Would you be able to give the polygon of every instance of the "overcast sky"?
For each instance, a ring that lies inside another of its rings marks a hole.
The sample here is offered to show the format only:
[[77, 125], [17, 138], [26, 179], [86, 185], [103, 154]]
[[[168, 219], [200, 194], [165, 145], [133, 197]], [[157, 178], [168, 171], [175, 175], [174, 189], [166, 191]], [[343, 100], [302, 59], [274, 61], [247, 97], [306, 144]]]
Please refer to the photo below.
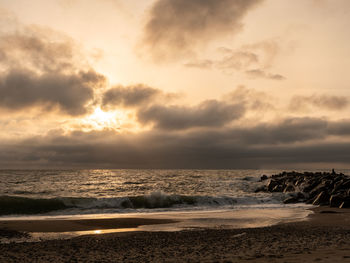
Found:
[[350, 45], [350, 1], [345, 0], [78, 0], [0, 0], [0, 168], [226, 168], [349, 168], [350, 158]]

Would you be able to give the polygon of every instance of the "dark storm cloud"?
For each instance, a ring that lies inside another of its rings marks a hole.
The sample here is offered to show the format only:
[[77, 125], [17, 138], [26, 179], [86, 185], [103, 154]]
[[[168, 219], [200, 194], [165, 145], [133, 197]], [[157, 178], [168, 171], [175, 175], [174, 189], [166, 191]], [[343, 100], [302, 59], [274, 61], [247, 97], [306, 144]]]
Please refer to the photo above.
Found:
[[307, 96], [294, 96], [291, 100], [289, 106], [290, 109], [293, 110], [301, 111], [305, 110], [309, 110], [312, 108], [317, 108], [336, 111], [341, 110], [342, 110], [348, 107], [349, 103], [349, 99], [346, 97], [339, 96], [323, 95], [319, 95], [313, 94], [315, 95]]
[[156, 97], [161, 95], [162, 93], [160, 90], [146, 86], [142, 84], [131, 86], [119, 86], [112, 88], [108, 90], [103, 94], [102, 103], [103, 107], [112, 107], [116, 106], [129, 107], [138, 107], [144, 105], [153, 101]]
[[242, 117], [245, 112], [245, 108], [243, 104], [228, 104], [224, 102], [213, 100], [209, 100], [203, 102], [197, 106], [192, 107], [180, 106], [172, 106], [152, 105], [151, 107], [144, 109], [140, 109], [137, 114], [138, 121], [144, 124], [153, 123], [156, 128], [173, 130], [194, 128], [195, 127], [214, 127], [218, 128], [224, 125]]
[[264, 0], [162, 0], [157, 0], [151, 9], [148, 22], [145, 27], [142, 45], [147, 45], [147, 49], [155, 60], [172, 59], [176, 59], [180, 56], [187, 55], [193, 52], [193, 48], [197, 45], [221, 36], [229, 34], [236, 33], [242, 29], [243, 25], [242, 21], [247, 12]]
[[[178, 131], [180, 132], [155, 130], [132, 134], [121, 134], [110, 131], [74, 132], [67, 134], [53, 133], [49, 135], [6, 144], [1, 141], [0, 163], [1, 167], [13, 164], [25, 164], [29, 166], [69, 167], [134, 168], [251, 168], [281, 166], [288, 164], [329, 162], [340, 163], [350, 162], [349, 151], [350, 143], [348, 139], [341, 142], [325, 140], [330, 136], [340, 136], [344, 139], [349, 138], [349, 120], [330, 122], [322, 119], [296, 118], [285, 120], [273, 125], [263, 124], [245, 128], [239, 127], [229, 127], [212, 130], [205, 129], [193, 130], [189, 132]], [[346, 122], [346, 127], [340, 127]]]
[[350, 136], [350, 120], [345, 119], [337, 122], [334, 122], [330, 123], [328, 128], [329, 132], [331, 135], [346, 136]]
[[103, 77], [93, 71], [76, 73], [71, 75], [59, 74], [58, 73], [37, 75], [36, 73], [29, 71], [12, 71], [0, 77], [0, 107], [15, 110], [23, 109], [35, 106], [43, 108], [47, 110], [57, 108], [66, 113], [73, 115], [77, 115], [86, 113], [86, 104], [93, 99], [93, 88]]
[[33, 107], [42, 109], [46, 111], [51, 110], [59, 110], [65, 114], [76, 115], [85, 114], [88, 110], [88, 105], [92, 104], [94, 99], [94, 89], [102, 87], [105, 83], [105, 77], [97, 73], [90, 67], [74, 41], [65, 35], [50, 29], [37, 26], [24, 26], [17, 22], [4, 18], [1, 22], [5, 24], [8, 30], [4, 31], [0, 30], [0, 108], [4, 108], [8, 110], [21, 110]]
[[266, 123], [257, 125], [253, 127], [242, 129], [236, 129], [232, 131], [231, 136], [238, 142], [242, 142], [242, 140], [245, 144], [258, 145], [265, 145], [284, 144], [300, 142], [316, 139], [324, 139], [327, 135], [327, 127], [328, 123], [324, 120], [315, 118], [290, 118], [275, 124], [270, 124]]

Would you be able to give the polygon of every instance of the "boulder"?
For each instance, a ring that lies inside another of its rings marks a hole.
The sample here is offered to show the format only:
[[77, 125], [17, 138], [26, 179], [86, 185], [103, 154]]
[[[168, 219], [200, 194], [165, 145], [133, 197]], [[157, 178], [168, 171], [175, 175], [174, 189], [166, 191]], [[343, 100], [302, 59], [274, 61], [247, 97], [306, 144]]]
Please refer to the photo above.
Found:
[[298, 178], [295, 183], [295, 186], [299, 186], [300, 185], [305, 181], [304, 177], [300, 177], [302, 178]]
[[255, 192], [275, 192], [294, 193], [301, 191], [300, 195], [303, 196], [292, 195], [284, 200], [284, 203], [291, 203], [304, 202], [316, 205], [329, 205], [333, 207], [341, 207], [345, 208], [349, 206], [350, 192], [350, 177], [340, 173], [336, 173], [335, 171], [329, 172], [307, 172], [301, 173], [293, 171], [289, 172], [284, 171], [278, 174], [275, 174], [269, 177], [265, 175], [261, 176], [260, 181], [266, 181], [266, 185], [257, 188]]
[[339, 190], [344, 190], [348, 191], [346, 190], [350, 189], [350, 179], [344, 179], [339, 182], [341, 183], [336, 183], [338, 184], [334, 185], [334, 189]]
[[286, 204], [298, 203], [306, 201], [305, 200], [305, 195], [303, 193], [299, 192], [297, 193], [295, 193], [285, 199], [284, 199], [283, 203]]
[[272, 192], [282, 192], [283, 190], [283, 185], [277, 184], [277, 186], [276, 184], [272, 190]]
[[350, 208], [350, 199], [347, 199], [343, 201], [339, 207], [340, 208]]
[[322, 205], [320, 206], [328, 205], [329, 203], [329, 198], [330, 198], [328, 193], [325, 191], [323, 191], [319, 193], [312, 203], [314, 205]]
[[267, 192], [268, 191], [266, 186], [262, 186], [258, 187], [255, 191], [255, 193], [262, 192]]
[[260, 179], [260, 181], [263, 181], [268, 179], [269, 178], [265, 175], [262, 175]]
[[324, 185], [322, 183], [316, 187], [312, 190], [311, 190], [309, 194], [310, 198], [316, 197], [317, 196], [322, 192], [328, 192], [328, 188]]
[[284, 200], [283, 201], [284, 204], [291, 204], [300, 202], [298, 198], [296, 197], [289, 197]]
[[346, 196], [343, 194], [335, 194], [331, 195], [331, 196], [329, 200], [329, 203], [331, 207], [338, 207], [343, 203]]
[[322, 182], [316, 178], [314, 179], [308, 180], [304, 186], [303, 187], [303, 192], [309, 193], [310, 192], [315, 188]]
[[267, 190], [271, 192], [274, 188], [277, 184], [278, 185], [277, 181], [275, 180], [270, 180], [267, 185]]
[[290, 184], [286, 185], [286, 186], [283, 191], [284, 193], [289, 192], [295, 192], [295, 188], [293, 184]]

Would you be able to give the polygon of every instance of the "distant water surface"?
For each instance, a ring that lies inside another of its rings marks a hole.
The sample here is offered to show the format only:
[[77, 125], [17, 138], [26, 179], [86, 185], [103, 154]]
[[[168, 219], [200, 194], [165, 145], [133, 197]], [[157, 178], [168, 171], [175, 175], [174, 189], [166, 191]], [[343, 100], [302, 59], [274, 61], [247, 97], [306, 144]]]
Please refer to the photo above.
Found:
[[[52, 215], [71, 215], [88, 214], [149, 212], [160, 211], [228, 209], [241, 208], [271, 208], [284, 206], [282, 200], [289, 194], [277, 193], [253, 193], [260, 184], [259, 179], [262, 174], [270, 175], [281, 171], [279, 170], [0, 170], [0, 216], [33, 215], [37, 214]], [[341, 171], [348, 174], [348, 171]]]

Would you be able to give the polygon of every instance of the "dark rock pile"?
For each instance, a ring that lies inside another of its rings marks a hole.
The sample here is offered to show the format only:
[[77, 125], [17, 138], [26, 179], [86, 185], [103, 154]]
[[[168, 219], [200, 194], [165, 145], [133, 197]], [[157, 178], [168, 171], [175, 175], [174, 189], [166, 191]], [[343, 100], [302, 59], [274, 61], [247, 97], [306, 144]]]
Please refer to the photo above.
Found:
[[290, 193], [290, 197], [284, 200], [284, 204], [293, 203], [304, 202], [308, 204], [344, 208], [350, 208], [350, 177], [341, 173], [336, 173], [333, 169], [331, 173], [327, 172], [306, 172], [302, 173], [296, 172], [284, 172], [268, 177], [264, 174], [261, 178], [261, 180], [267, 183], [263, 186], [258, 188], [255, 192], [279, 192]]

